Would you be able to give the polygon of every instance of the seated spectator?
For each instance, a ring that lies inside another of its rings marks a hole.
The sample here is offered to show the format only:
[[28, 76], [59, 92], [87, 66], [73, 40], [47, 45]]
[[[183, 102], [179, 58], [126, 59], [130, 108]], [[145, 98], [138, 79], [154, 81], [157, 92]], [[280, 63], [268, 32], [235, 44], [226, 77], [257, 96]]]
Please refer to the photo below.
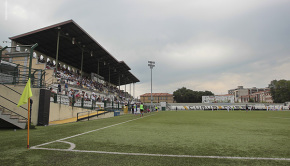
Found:
[[83, 100], [87, 101], [90, 101], [90, 99], [87, 93], [86, 93], [84, 98], [86, 98]]
[[78, 93], [74, 96], [76, 97], [76, 101], [77, 101], [81, 99], [81, 95], [82, 94]]

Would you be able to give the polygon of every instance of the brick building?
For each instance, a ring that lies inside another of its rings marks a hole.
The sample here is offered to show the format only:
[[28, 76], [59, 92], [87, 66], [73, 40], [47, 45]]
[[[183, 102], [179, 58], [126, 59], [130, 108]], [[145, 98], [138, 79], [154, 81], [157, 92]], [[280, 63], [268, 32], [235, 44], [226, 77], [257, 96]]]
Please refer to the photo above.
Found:
[[254, 93], [247, 95], [241, 96], [240, 98], [242, 103], [246, 103], [251, 101], [249, 100], [251, 100], [256, 103], [273, 103], [273, 100], [271, 95], [270, 90], [265, 90], [267, 91], [262, 91]]
[[[245, 88], [242, 86], [238, 86], [237, 88], [228, 90], [228, 94], [233, 94], [235, 99], [235, 102], [243, 102], [247, 100], [247, 95], [249, 100], [249, 96], [252, 96], [252, 98], [254, 98], [253, 96], [258, 94], [259, 94], [260, 97], [260, 92], [267, 92], [271, 89], [267, 88], [255, 88], [257, 87], [249, 88]], [[269, 95], [266, 100], [270, 102]], [[264, 96], [265, 99], [266, 95], [266, 94], [262, 96]], [[264, 101], [265, 102], [266, 98]], [[270, 93], [266, 93], [268, 94]]]

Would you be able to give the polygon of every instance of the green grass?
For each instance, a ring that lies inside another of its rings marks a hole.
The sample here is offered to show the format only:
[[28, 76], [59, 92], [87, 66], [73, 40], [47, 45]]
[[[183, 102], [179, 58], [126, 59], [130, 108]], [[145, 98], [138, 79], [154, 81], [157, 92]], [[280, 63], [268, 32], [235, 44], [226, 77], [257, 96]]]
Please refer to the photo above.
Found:
[[[160, 154], [181, 155], [214, 156], [251, 157], [282, 158], [290, 158], [290, 111], [269, 112], [263, 111], [254, 111], [250, 112], [236, 111], [229, 112], [225, 111], [167, 111], [151, 114], [147, 114], [145, 118], [138, 119], [140, 116], [126, 115], [112, 118], [43, 127], [38, 126], [36, 130], [31, 130], [30, 139], [30, 146], [34, 146], [89, 131], [130, 120], [137, 119], [133, 121], [68, 139], [63, 140], [76, 144], [75, 150], [100, 151], [132, 153]], [[0, 165], [135, 165], [235, 165], [290, 165], [290, 161], [257, 160], [225, 159], [193, 158], [175, 157], [165, 157], [122, 155], [57, 151], [26, 149], [26, 130], [0, 130]], [[46, 148], [65, 149], [69, 148], [68, 144], [57, 142], [43, 146]]]

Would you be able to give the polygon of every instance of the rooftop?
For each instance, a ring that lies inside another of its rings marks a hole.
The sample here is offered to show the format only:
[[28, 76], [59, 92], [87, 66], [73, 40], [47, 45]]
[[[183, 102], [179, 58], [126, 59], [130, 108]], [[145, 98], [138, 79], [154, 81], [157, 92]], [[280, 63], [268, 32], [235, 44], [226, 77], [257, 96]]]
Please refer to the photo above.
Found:
[[140, 82], [129, 70], [131, 70], [129, 66], [123, 61], [119, 61], [114, 57], [94, 39], [84, 30], [76, 23], [72, 20], [70, 20], [59, 23], [22, 34], [16, 36], [10, 37], [11, 40], [24, 45], [29, 45], [33, 44], [38, 43], [38, 47], [34, 49], [44, 54], [49, 57], [56, 59], [57, 42], [58, 32], [60, 33], [59, 44], [59, 51], [58, 60], [81, 70], [82, 52], [83, 51], [84, 60], [83, 63], [83, 71], [87, 73], [98, 73], [98, 63], [99, 65], [99, 74], [104, 77], [105, 80], [119, 86], [119, 75], [120, 77], [120, 85], [124, 85], [126, 84]]

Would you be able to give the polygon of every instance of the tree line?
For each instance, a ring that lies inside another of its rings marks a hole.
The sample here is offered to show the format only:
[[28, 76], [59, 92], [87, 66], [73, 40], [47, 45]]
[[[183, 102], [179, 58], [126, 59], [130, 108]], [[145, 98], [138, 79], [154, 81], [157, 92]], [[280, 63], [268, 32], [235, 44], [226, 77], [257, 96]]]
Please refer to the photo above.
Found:
[[272, 98], [275, 104], [276, 103], [280, 103], [289, 102], [290, 100], [290, 81], [282, 79], [283, 80], [276, 81], [278, 80], [273, 80], [269, 85], [270, 90]]
[[[286, 80], [282, 79], [283, 80], [272, 80], [269, 85], [271, 95], [274, 103], [279, 103], [290, 102], [290, 80]], [[201, 103], [202, 101], [202, 96], [211, 96], [215, 94], [210, 91], [193, 91], [193, 90], [183, 87], [173, 92], [174, 100], [178, 103]]]
[[215, 95], [210, 91], [194, 91], [190, 89], [188, 89], [184, 87], [181, 88], [173, 92], [174, 100], [178, 103], [201, 103], [202, 101], [202, 96], [210, 96]]

